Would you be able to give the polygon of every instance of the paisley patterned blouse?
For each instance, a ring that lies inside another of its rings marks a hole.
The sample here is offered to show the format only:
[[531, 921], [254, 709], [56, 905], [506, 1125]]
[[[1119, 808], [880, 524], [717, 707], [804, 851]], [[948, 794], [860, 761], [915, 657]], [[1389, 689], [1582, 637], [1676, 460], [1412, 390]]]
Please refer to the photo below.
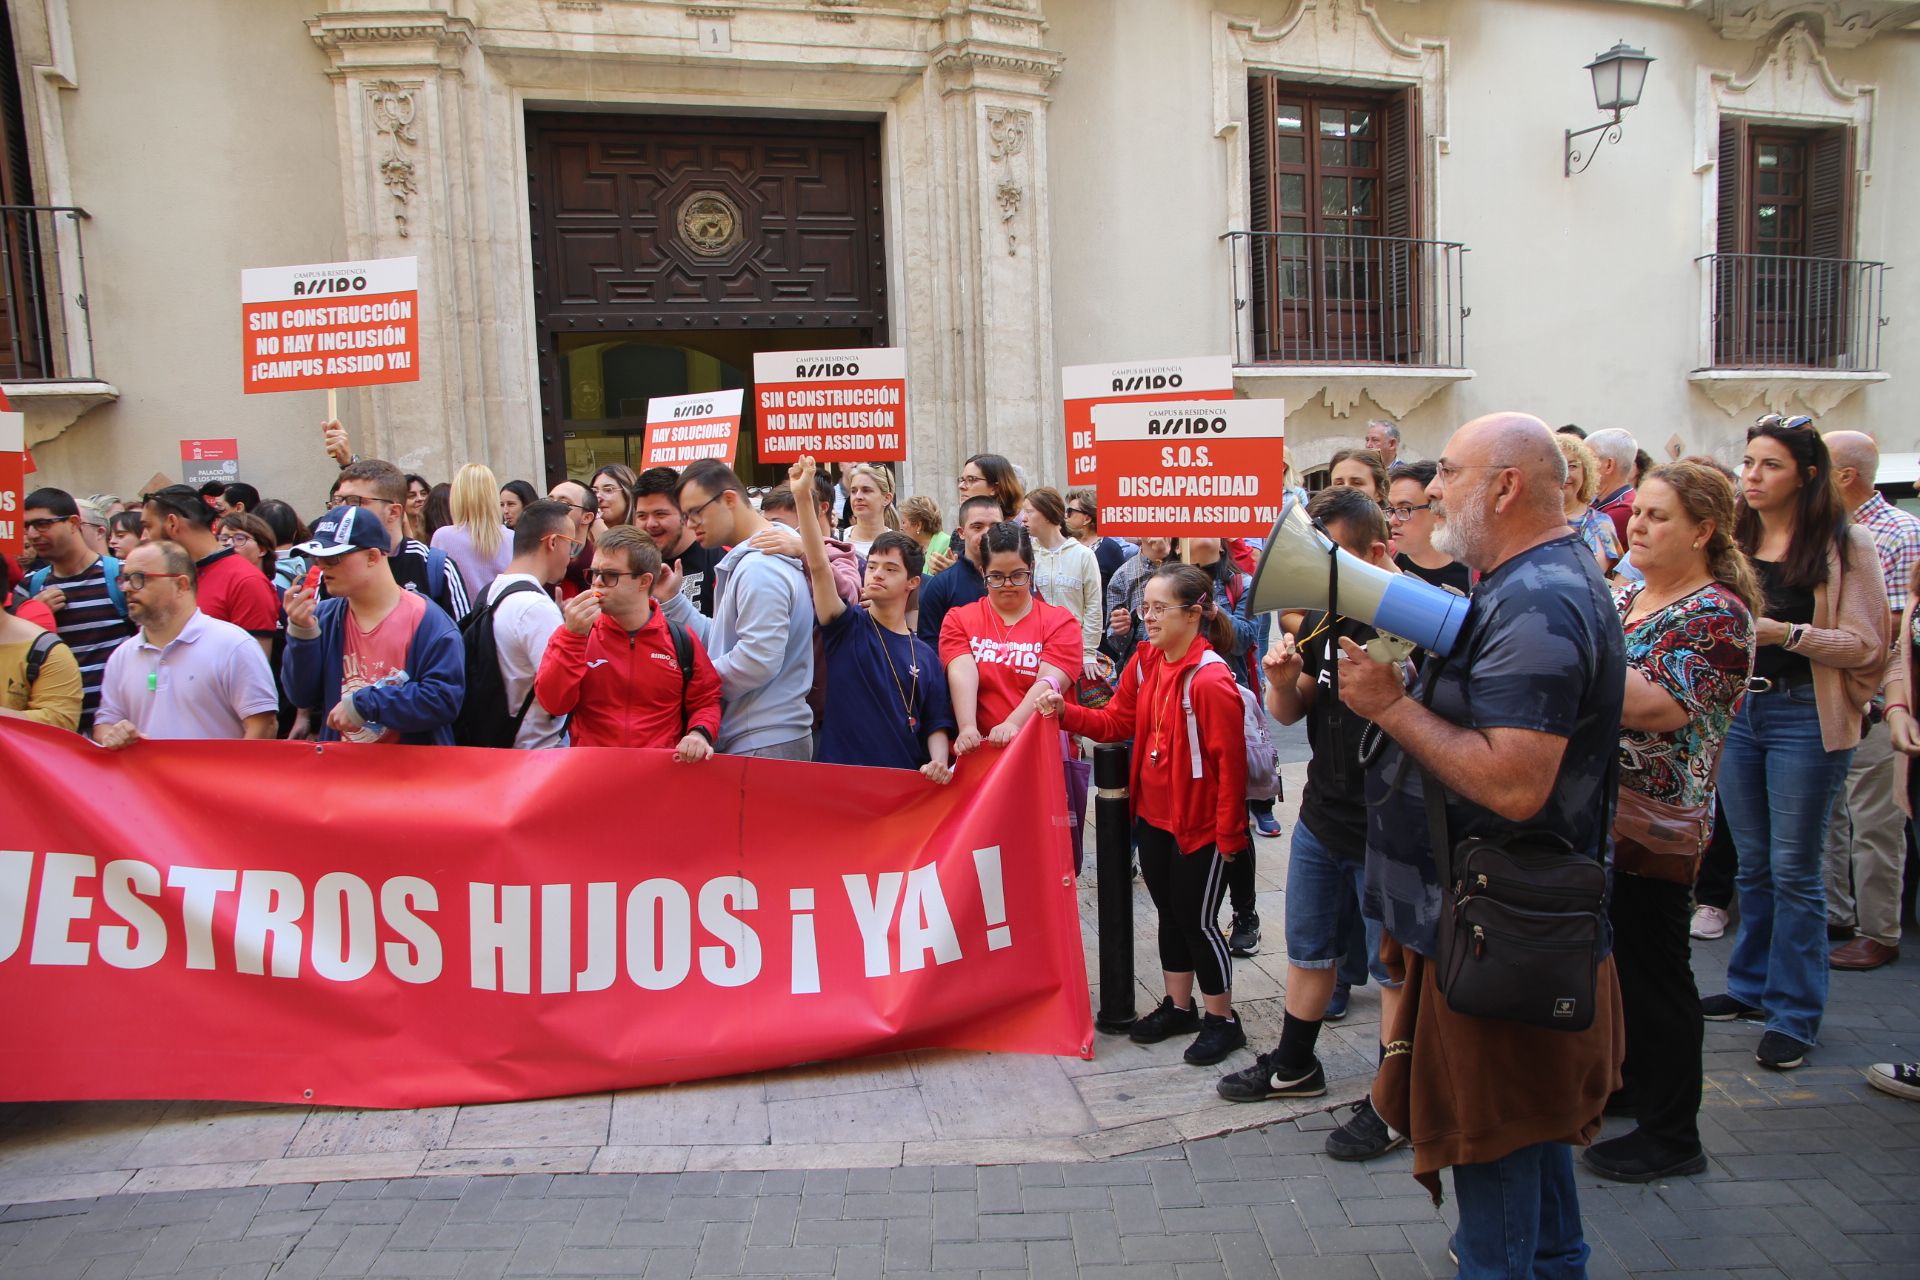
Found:
[[[1627, 663], [1674, 699], [1688, 714], [1688, 723], [1675, 731], [1657, 732], [1623, 729], [1620, 740], [1621, 784], [1652, 798], [1688, 808], [1710, 803], [1713, 795], [1713, 769], [1749, 677], [1755, 645], [1752, 616], [1736, 595], [1715, 583], [1625, 626]], [[1642, 583], [1615, 589], [1615, 603], [1624, 621]]]

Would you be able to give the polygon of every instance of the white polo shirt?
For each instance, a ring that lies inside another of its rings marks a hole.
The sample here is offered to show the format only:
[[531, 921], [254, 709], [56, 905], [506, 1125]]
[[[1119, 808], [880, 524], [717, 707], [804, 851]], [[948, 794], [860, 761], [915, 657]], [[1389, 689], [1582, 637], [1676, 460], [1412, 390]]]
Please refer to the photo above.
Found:
[[130, 720], [143, 737], [154, 739], [241, 739], [246, 717], [278, 710], [278, 698], [270, 667], [257, 639], [234, 624], [210, 618], [196, 610], [176, 638], [161, 648], [149, 644], [142, 630], [120, 644], [107, 660], [96, 724], [107, 725]]

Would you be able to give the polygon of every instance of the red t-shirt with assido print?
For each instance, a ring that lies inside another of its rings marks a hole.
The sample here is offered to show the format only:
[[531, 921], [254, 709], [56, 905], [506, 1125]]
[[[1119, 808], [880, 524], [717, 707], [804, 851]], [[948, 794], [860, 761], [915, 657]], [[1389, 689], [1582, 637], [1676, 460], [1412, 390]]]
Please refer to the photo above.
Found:
[[979, 671], [977, 725], [982, 734], [991, 730], [1015, 710], [1031, 688], [1042, 661], [1061, 669], [1069, 683], [1078, 674], [1083, 662], [1080, 625], [1067, 609], [1034, 599], [1030, 612], [1009, 627], [994, 609], [989, 597], [949, 610], [941, 627], [939, 655], [943, 668], [963, 654], [972, 654]]

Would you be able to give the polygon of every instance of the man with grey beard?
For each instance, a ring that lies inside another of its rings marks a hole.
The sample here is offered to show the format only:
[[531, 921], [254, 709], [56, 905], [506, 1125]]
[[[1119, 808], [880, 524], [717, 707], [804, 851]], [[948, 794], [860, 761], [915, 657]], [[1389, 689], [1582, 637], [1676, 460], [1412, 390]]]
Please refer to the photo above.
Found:
[[1472, 838], [1568, 850], [1567, 855], [1603, 861], [1608, 854], [1626, 669], [1621, 626], [1592, 557], [1568, 528], [1560, 506], [1566, 467], [1545, 423], [1527, 414], [1501, 413], [1473, 420], [1450, 439], [1428, 493], [1437, 522], [1432, 545], [1480, 573], [1471, 610], [1449, 657], [1428, 662], [1410, 691], [1395, 670], [1344, 638], [1340, 697], [1354, 713], [1375, 723], [1389, 740], [1368, 767], [1365, 914], [1385, 922], [1388, 969], [1404, 971], [1404, 994], [1383, 1038], [1389, 1042], [1373, 1100], [1382, 1118], [1412, 1141], [1415, 1175], [1438, 1197], [1438, 1170], [1452, 1167], [1461, 1220], [1452, 1240], [1463, 1277], [1583, 1276], [1586, 1258], [1569, 1145], [1593, 1141], [1609, 1094], [1620, 1085], [1624, 1035], [1612, 955], [1599, 962], [1592, 1026], [1572, 1033], [1456, 1013], [1439, 989], [1434, 958], [1445, 917], [1424, 793], [1442, 786], [1446, 838], [1451, 845]]

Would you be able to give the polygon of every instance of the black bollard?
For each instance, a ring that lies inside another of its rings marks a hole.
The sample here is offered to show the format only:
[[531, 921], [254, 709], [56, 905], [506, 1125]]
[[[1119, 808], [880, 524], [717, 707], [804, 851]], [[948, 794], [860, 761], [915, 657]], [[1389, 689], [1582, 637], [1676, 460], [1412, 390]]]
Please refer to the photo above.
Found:
[[1094, 1024], [1101, 1032], [1124, 1033], [1136, 1020], [1135, 993], [1131, 816], [1129, 794], [1129, 747], [1124, 744], [1102, 744], [1093, 747], [1096, 827], [1097, 911], [1101, 1000]]

